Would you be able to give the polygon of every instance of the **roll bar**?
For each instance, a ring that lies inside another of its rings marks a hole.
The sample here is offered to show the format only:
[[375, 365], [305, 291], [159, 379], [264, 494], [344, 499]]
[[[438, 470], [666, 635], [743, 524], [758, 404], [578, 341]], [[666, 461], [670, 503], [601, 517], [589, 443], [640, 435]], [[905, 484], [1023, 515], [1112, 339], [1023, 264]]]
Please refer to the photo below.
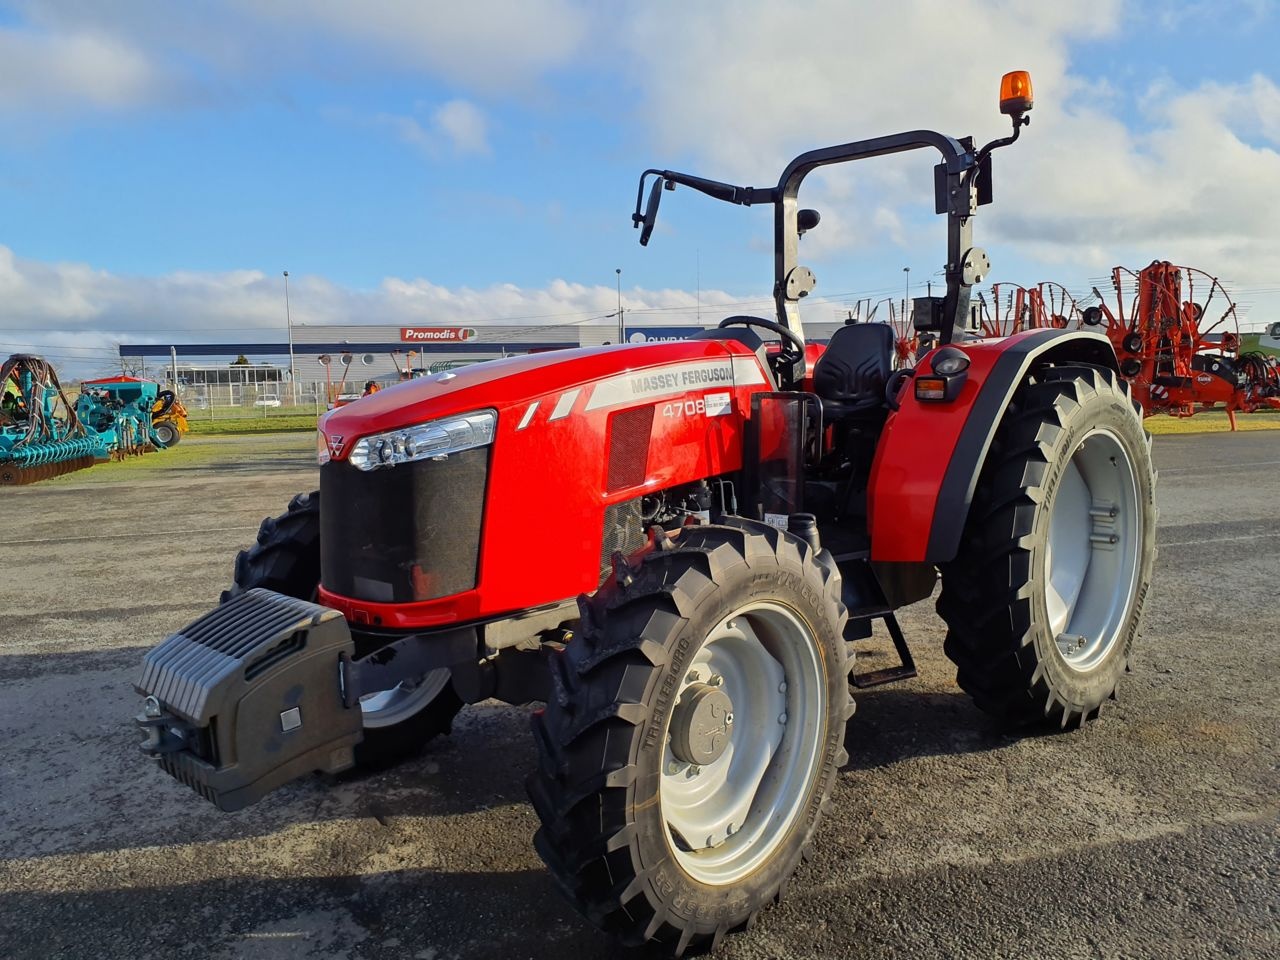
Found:
[[[663, 189], [672, 190], [679, 183], [719, 200], [746, 206], [768, 203], [774, 205], [774, 302], [778, 321], [804, 339], [798, 303], [817, 283], [812, 272], [799, 263], [798, 189], [806, 176], [818, 167], [927, 148], [936, 149], [941, 156], [934, 175], [936, 213], [947, 216], [946, 294], [941, 298], [918, 298], [928, 315], [915, 317], [917, 329], [937, 329], [944, 344], [953, 341], [969, 327], [971, 288], [988, 273], [989, 261], [985, 251], [973, 245], [972, 219], [979, 205], [991, 202], [990, 153], [1017, 140], [1021, 126], [1030, 122], [1022, 113], [1031, 108], [1029, 96], [1022, 111], [1002, 110], [1013, 115], [1013, 134], [975, 149], [972, 137], [956, 139], [930, 130], [918, 130], [812, 150], [798, 156], [785, 167], [776, 186], [768, 188], [738, 186], [670, 170], [648, 169], [641, 175], [632, 225], [642, 229], [640, 243], [646, 246], [652, 232]], [[645, 184], [650, 176], [655, 177], [645, 205]]]

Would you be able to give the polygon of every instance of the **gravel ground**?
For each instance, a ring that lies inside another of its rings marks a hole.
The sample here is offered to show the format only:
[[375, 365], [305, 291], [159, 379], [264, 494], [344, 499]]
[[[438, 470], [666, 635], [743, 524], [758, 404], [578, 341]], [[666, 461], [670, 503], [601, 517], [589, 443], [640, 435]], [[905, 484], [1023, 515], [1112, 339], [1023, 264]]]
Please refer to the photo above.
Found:
[[[610, 958], [617, 951], [560, 901], [529, 844], [536, 820], [523, 798], [522, 777], [533, 761], [526, 710], [490, 703], [464, 710], [450, 736], [395, 771], [339, 784], [309, 777], [237, 815], [222, 814], [150, 766], [136, 750], [134, 679], [143, 650], [205, 610], [228, 580], [233, 553], [251, 541], [259, 519], [316, 482], [310, 435], [184, 440], [185, 457], [129, 470], [105, 466], [49, 484], [0, 490], [0, 544], [7, 572], [0, 591], [0, 958], [383, 958]], [[726, 940], [724, 958], [1280, 957], [1280, 722], [1280, 433], [1159, 437], [1161, 550], [1147, 624], [1118, 704], [1081, 732], [1019, 739], [999, 734], [961, 695], [941, 651], [942, 627], [928, 603], [907, 609], [901, 619], [920, 661], [917, 681], [862, 694], [848, 737], [852, 761], [842, 773], [812, 861], [800, 870], [783, 905], [764, 913], [753, 932]]]

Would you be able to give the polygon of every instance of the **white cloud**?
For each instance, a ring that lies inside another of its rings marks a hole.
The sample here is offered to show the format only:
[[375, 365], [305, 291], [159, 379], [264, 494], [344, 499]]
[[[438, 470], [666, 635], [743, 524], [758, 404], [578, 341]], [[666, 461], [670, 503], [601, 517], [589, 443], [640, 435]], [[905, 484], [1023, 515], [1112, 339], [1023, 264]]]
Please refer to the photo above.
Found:
[[489, 91], [514, 91], [537, 79], [547, 70], [569, 62], [586, 35], [586, 15], [580, 7], [565, 0], [468, 0], [464, 3], [420, 2], [416, 0], [364, 0], [359, 4], [340, 0], [243, 0], [240, 6], [266, 22], [287, 23], [291, 31], [310, 29], [325, 33], [348, 47], [362, 48], [381, 65], [431, 73], [474, 89]]
[[[768, 0], [739, 0], [728, 17], [721, 7], [655, 2], [634, 13], [628, 31], [632, 76], [643, 91], [642, 118], [655, 134], [648, 148], [659, 166], [664, 156], [693, 156], [700, 175], [768, 186], [791, 157], [805, 149], [921, 127], [984, 140], [1005, 134], [1007, 121], [996, 112], [996, 81], [1009, 68], [1032, 71], [1037, 106], [1020, 142], [995, 156], [996, 205], [984, 209], [977, 223], [979, 243], [1016, 250], [1073, 287], [1118, 262], [1140, 267], [1154, 258], [1179, 260], [1246, 284], [1273, 281], [1280, 202], [1280, 92], [1270, 78], [1179, 89], [1169, 84], [1133, 95], [1090, 75], [1089, 40], [1116, 35], [1133, 24], [1120, 0], [1065, 4], [1030, 4], [1005, 0], [910, 0], [874, 8], [837, 0], [795, 0], [780, 21]], [[925, 152], [816, 172], [801, 199], [823, 211], [823, 224], [804, 240], [807, 259], [835, 259], [856, 248], [891, 245], [910, 249], [938, 243]]]
[[159, 99], [165, 94], [159, 72], [143, 52], [111, 35], [86, 32], [55, 34], [23, 28], [0, 27], [0, 110], [48, 110], [83, 103], [102, 109], [120, 109]]
[[437, 107], [425, 122], [416, 117], [384, 113], [374, 117], [376, 123], [391, 128], [401, 140], [422, 150], [430, 156], [438, 157], [448, 153], [457, 156], [489, 156], [491, 151], [488, 141], [488, 121], [484, 112], [469, 100], [453, 99]]
[[[284, 339], [283, 278], [255, 270], [208, 273], [179, 272], [157, 277], [121, 276], [80, 263], [49, 263], [20, 257], [0, 245], [0, 302], [5, 306], [0, 335], [0, 357], [16, 351], [48, 355], [67, 379], [118, 365], [117, 345], [122, 342], [165, 344], [233, 341], [266, 342]], [[483, 288], [448, 287], [423, 278], [386, 278], [374, 289], [352, 289], [317, 276], [290, 276], [290, 304], [293, 323], [309, 325], [372, 322], [391, 324], [481, 325], [491, 323], [551, 326], [589, 322], [614, 323], [605, 317], [616, 310], [617, 294], [614, 286], [581, 284], [559, 279], [538, 290], [502, 283]], [[623, 289], [623, 304], [636, 323], [659, 325], [696, 318], [700, 298], [684, 290], [647, 290]], [[720, 317], [736, 299], [724, 291], [702, 290], [701, 308]]]
[[487, 122], [484, 114], [478, 107], [466, 100], [456, 99], [444, 104], [433, 113], [433, 121], [436, 128], [447, 137], [456, 153], [461, 154], [489, 154], [489, 148], [487, 140]]
[[1168, 90], [1143, 108], [1148, 129], [1133, 132], [1116, 118], [1089, 110], [1062, 113], [1049, 131], [1034, 130], [1005, 174], [1011, 193], [1035, 200], [998, 211], [991, 220], [999, 235], [1018, 241], [1046, 260], [1072, 259], [1101, 269], [1119, 263], [1140, 267], [1153, 258], [1172, 259], [1247, 285], [1273, 282], [1277, 263], [1275, 225], [1280, 222], [1280, 151], [1280, 89], [1268, 78], [1256, 77], [1245, 83], [1230, 85], [1206, 84], [1189, 91]]
[[233, 102], [286, 94], [299, 75], [335, 80], [394, 72], [436, 78], [455, 86], [492, 95], [531, 96], [549, 72], [575, 62], [586, 39], [590, 15], [585, 7], [570, 0], [473, 0], [460, 4], [395, 0], [229, 0], [222, 4], [159, 4], [151, 0], [114, 0], [110, 3], [87, 3], [82, 0], [42, 0], [21, 4], [14, 26], [0, 26], [0, 108], [39, 115], [51, 105], [97, 109], [133, 107], [182, 97], [192, 102]]

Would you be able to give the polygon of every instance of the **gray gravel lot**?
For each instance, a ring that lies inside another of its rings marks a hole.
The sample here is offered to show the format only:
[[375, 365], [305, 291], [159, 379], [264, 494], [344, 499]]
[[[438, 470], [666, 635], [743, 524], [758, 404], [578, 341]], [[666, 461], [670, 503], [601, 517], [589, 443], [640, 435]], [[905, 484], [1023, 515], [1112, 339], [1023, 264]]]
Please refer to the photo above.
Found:
[[[466, 709], [448, 737], [396, 771], [338, 784], [309, 777], [237, 815], [222, 814], [153, 768], [137, 751], [132, 684], [143, 650], [207, 609], [227, 581], [234, 552], [251, 541], [259, 519], [316, 482], [310, 435], [184, 440], [184, 459], [133, 471], [105, 466], [46, 485], [0, 491], [0, 868], [0, 958], [545, 958], [614, 956], [614, 948], [561, 902], [530, 845], [536, 819], [523, 798], [522, 777], [533, 761], [526, 711], [493, 703]], [[902, 619], [921, 666], [917, 681], [862, 694], [848, 737], [852, 763], [842, 774], [812, 862], [800, 869], [783, 904], [720, 949], [723, 958], [930, 957], [1280, 957], [1280, 432], [1159, 437], [1161, 550], [1147, 624], [1119, 702], [1082, 732], [1018, 739], [996, 732], [956, 689], [931, 603], [908, 609]]]

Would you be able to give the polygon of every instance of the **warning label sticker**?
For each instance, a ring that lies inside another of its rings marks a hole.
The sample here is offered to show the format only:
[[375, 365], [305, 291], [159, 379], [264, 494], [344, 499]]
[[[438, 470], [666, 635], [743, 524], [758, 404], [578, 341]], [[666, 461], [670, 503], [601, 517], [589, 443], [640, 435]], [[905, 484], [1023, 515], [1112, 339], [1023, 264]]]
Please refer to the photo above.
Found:
[[731, 393], [727, 392], [718, 392], [705, 394], [705, 408], [707, 416], [722, 416], [731, 412]]

